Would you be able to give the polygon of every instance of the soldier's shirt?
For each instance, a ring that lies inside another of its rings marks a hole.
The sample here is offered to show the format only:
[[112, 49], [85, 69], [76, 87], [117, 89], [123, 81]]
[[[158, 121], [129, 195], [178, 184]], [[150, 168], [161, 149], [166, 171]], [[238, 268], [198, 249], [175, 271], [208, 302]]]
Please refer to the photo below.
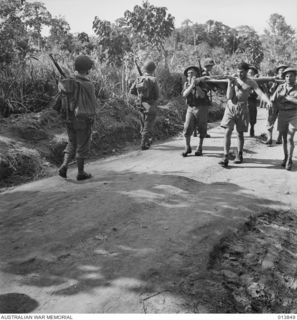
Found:
[[277, 103], [277, 107], [281, 110], [295, 110], [295, 108], [297, 112], [297, 105], [289, 101], [287, 101], [283, 103], [279, 103], [278, 101], [280, 97], [292, 96], [293, 97], [297, 99], [297, 84], [292, 85], [294, 86], [289, 86], [287, 83], [280, 85], [275, 92], [270, 100]]

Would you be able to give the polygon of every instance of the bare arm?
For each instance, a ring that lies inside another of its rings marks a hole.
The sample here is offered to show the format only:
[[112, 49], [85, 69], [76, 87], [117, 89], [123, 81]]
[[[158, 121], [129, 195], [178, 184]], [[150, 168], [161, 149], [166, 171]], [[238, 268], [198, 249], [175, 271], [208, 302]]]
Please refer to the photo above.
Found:
[[254, 90], [258, 96], [262, 101], [266, 102], [266, 103], [269, 108], [272, 107], [272, 102], [264, 92], [260, 89], [258, 85], [254, 80], [250, 79], [250, 84], [251, 86]]
[[287, 95], [284, 99], [284, 100], [297, 105], [297, 98], [293, 96]]
[[272, 102], [268, 97], [267, 95], [263, 93], [261, 89], [258, 86], [258, 88], [253, 90], [256, 92], [260, 99], [267, 103], [268, 107], [271, 107], [272, 106]]
[[182, 95], [185, 99], [187, 97], [195, 86], [195, 78], [192, 78], [191, 81], [190, 85], [187, 88], [185, 83], [185, 85]]
[[228, 79], [228, 85], [227, 89], [226, 96], [228, 100], [232, 100], [234, 96], [235, 92], [234, 86], [235, 86], [234, 80]]

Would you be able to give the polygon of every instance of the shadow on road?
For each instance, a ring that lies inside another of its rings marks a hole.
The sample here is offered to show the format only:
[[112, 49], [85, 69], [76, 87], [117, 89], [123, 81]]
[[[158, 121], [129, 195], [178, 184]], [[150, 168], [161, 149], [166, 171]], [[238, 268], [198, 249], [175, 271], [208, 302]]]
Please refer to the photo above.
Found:
[[[205, 271], [211, 250], [227, 232], [233, 231], [251, 215], [270, 205], [280, 205], [280, 203], [251, 195], [236, 184], [222, 182], [207, 184], [182, 176], [171, 174], [154, 174], [126, 171], [119, 173], [111, 171], [102, 173], [100, 177], [94, 178], [87, 183], [78, 185], [64, 183], [61, 189], [53, 188], [46, 191], [15, 191], [0, 195], [0, 201], [5, 200], [0, 222], [1, 246], [0, 252], [2, 278], [7, 274], [17, 275], [15, 282], [15, 291], [23, 286], [46, 288], [48, 295], [73, 296], [83, 292], [96, 295], [96, 289], [123, 290], [138, 294], [158, 292], [165, 290], [191, 305], [192, 297], [190, 292], [183, 292], [181, 285], [184, 278], [190, 276], [193, 272], [201, 274]], [[16, 309], [10, 312], [21, 312]]]
[[1, 294], [0, 297], [0, 313], [27, 313], [31, 312], [36, 309], [38, 305], [37, 301], [24, 294], [16, 293], [9, 293], [7, 294]]

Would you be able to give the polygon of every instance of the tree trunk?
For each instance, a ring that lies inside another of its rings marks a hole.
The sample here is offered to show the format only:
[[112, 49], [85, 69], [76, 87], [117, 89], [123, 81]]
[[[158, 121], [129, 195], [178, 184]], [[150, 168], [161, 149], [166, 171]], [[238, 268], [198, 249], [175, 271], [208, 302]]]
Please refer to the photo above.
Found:
[[169, 71], [168, 58], [168, 51], [163, 48], [162, 52], [163, 50], [164, 61], [164, 65], [165, 69]]

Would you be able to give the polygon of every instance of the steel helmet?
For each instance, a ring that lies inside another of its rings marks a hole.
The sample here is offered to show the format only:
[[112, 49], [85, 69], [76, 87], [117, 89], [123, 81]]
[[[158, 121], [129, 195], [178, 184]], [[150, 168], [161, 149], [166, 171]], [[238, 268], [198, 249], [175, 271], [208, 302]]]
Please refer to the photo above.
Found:
[[277, 73], [279, 69], [285, 69], [289, 67], [288, 65], [284, 64], [280, 64], [276, 67], [275, 71], [276, 70]]
[[297, 70], [293, 68], [289, 67], [287, 68], [283, 71], [283, 75], [284, 75], [289, 72], [291, 72], [295, 74], [296, 75], [297, 74]]
[[149, 61], [145, 63], [143, 68], [144, 68], [145, 71], [149, 73], [152, 73], [156, 68], [156, 66], [154, 62], [153, 61]]
[[198, 74], [196, 75], [200, 75], [200, 69], [198, 67], [194, 66], [190, 66], [188, 67], [184, 70], [184, 74], [187, 78], [187, 74], [190, 69], [196, 70], [194, 71]]
[[77, 70], [79, 72], [84, 72], [88, 71], [92, 68], [93, 64], [93, 62], [88, 56], [84, 55], [80, 55], [75, 59], [74, 66], [75, 70]]
[[258, 74], [259, 73], [257, 68], [255, 66], [251, 65], [249, 65], [249, 69], [253, 70], [255, 73], [256, 74]]
[[210, 66], [214, 66], [215, 65], [214, 60], [210, 58], [206, 58], [204, 62], [204, 67]]

